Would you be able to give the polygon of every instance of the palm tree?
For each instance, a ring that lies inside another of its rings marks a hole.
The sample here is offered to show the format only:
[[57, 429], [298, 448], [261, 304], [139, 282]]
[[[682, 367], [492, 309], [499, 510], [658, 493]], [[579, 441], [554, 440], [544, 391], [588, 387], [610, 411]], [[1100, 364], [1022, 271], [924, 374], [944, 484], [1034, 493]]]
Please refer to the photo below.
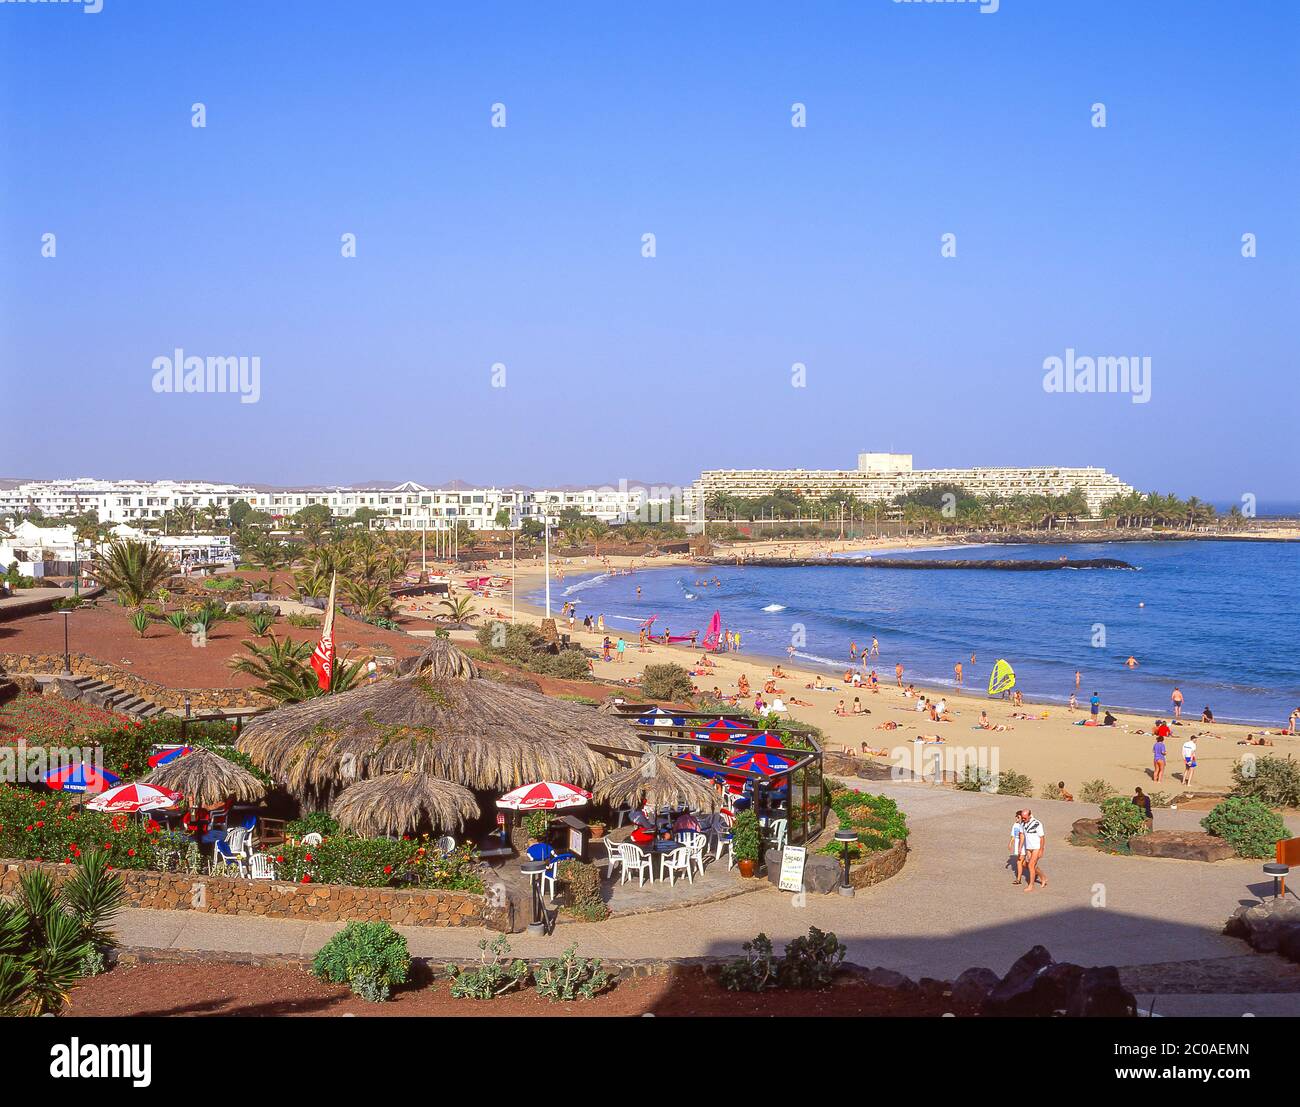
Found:
[[391, 607], [391, 598], [387, 583], [363, 579], [346, 580], [344, 587], [345, 594], [367, 619], [387, 614]]
[[120, 602], [139, 609], [173, 574], [175, 568], [163, 552], [147, 542], [128, 540], [114, 540], [102, 556], [97, 556], [94, 563], [94, 576], [101, 585], [116, 593]]
[[361, 662], [349, 663], [341, 659], [335, 659], [329, 691], [320, 688], [316, 672], [308, 662], [314, 648], [310, 641], [297, 642], [292, 639], [277, 639], [273, 635], [265, 646], [246, 639], [242, 644], [249, 654], [232, 658], [227, 663], [233, 670], [252, 677], [260, 683], [260, 691], [280, 703], [295, 703], [330, 693], [347, 691], [358, 684], [363, 668]]
[[442, 600], [442, 607], [446, 609], [446, 615], [439, 616], [457, 624], [465, 624], [470, 622], [477, 616], [472, 607], [472, 600], [467, 596], [455, 596]]

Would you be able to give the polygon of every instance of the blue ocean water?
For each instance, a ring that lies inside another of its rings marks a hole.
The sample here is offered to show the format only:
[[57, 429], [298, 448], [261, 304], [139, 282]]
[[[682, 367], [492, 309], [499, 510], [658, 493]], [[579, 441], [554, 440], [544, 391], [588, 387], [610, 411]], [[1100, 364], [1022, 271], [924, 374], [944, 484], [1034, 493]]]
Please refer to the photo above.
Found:
[[[579, 616], [604, 614], [609, 629], [632, 633], [651, 613], [675, 635], [704, 630], [714, 610], [721, 610], [724, 627], [740, 631], [745, 654], [787, 660], [787, 647], [802, 628], [799, 662], [843, 673], [850, 641], [881, 643], [876, 668], [882, 682], [893, 682], [895, 662], [905, 665], [905, 679], [928, 685], [953, 685], [955, 661], [963, 662], [967, 689], [983, 690], [995, 660], [1008, 659], [1028, 700], [1065, 702], [1073, 688], [1075, 669], [1082, 670], [1081, 701], [1097, 690], [1106, 705], [1167, 714], [1175, 682], [1185, 695], [1184, 714], [1196, 716], [1209, 704], [1217, 718], [1280, 725], [1300, 700], [1300, 544], [1264, 542], [1176, 542], [1047, 546], [992, 546], [890, 553], [914, 558], [1119, 558], [1139, 569], [1012, 572], [969, 570], [896, 570], [830, 566], [797, 568], [679, 567], [615, 576], [571, 574], [551, 590], [555, 610], [565, 599], [577, 601]], [[722, 582], [718, 587], [694, 584], [707, 575]], [[1123, 666], [1130, 654], [1141, 662], [1135, 671]], [[542, 603], [540, 590], [528, 600]]]

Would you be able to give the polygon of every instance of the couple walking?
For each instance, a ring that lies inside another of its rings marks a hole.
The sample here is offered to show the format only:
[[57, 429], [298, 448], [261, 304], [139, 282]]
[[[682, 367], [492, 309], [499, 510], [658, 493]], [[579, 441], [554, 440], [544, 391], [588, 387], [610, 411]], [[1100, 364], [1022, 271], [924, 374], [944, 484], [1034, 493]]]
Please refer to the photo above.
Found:
[[1027, 870], [1027, 880], [1024, 891], [1029, 892], [1033, 890], [1036, 878], [1045, 889], [1048, 883], [1045, 874], [1039, 868], [1045, 845], [1045, 833], [1042, 823], [1027, 809], [1016, 811], [1016, 817], [1012, 827], [1010, 848], [1012, 856], [1008, 864], [1014, 863], [1016, 877], [1013, 883], [1020, 886]]

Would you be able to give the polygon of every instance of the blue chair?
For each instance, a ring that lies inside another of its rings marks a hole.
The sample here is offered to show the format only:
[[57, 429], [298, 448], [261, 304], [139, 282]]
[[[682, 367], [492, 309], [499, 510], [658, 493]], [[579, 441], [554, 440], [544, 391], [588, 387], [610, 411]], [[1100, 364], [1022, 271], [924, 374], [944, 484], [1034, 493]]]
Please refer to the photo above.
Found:
[[555, 891], [555, 884], [559, 860], [571, 859], [575, 856], [570, 852], [558, 853], [547, 843], [535, 843], [527, 848], [526, 855], [530, 860], [547, 862], [549, 866], [537, 875], [541, 882], [543, 894], [546, 894], [546, 884], [550, 884], [550, 895], [554, 899]]

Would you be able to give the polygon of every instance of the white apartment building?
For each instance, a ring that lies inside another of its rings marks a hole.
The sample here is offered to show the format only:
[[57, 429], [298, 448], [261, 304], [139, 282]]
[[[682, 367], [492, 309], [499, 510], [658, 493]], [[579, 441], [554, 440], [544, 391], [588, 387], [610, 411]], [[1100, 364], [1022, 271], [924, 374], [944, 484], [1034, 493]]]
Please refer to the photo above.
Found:
[[241, 499], [256, 510], [275, 516], [290, 516], [308, 505], [323, 504], [337, 517], [347, 517], [363, 506], [383, 515], [375, 525], [391, 528], [417, 530], [453, 529], [461, 520], [475, 530], [497, 530], [497, 515], [504, 509], [514, 525], [547, 514], [553, 521], [565, 508], [573, 507], [611, 525], [645, 517], [647, 505], [654, 520], [660, 511], [666, 519], [670, 496], [638, 486], [576, 490], [531, 490], [496, 488], [434, 489], [409, 481], [390, 489], [292, 489], [265, 491], [239, 485], [175, 481], [141, 482], [132, 480], [112, 481], [83, 478], [74, 480], [29, 482], [12, 489], [0, 489], [0, 516], [37, 509], [49, 518], [96, 510], [101, 523], [145, 524], [182, 505], [200, 509], [214, 504], [224, 512]]
[[1133, 488], [1102, 468], [1053, 466], [952, 469], [914, 469], [912, 454], [860, 453], [854, 470], [773, 469], [769, 470], [706, 470], [691, 487], [688, 508], [695, 512], [708, 497], [717, 494], [754, 498], [781, 490], [794, 491], [815, 499], [837, 493], [869, 502], [886, 502], [903, 494], [935, 485], [960, 485], [975, 496], [1064, 495], [1076, 487], [1082, 490], [1090, 512], [1095, 515], [1102, 504], [1113, 496], [1133, 492]]

